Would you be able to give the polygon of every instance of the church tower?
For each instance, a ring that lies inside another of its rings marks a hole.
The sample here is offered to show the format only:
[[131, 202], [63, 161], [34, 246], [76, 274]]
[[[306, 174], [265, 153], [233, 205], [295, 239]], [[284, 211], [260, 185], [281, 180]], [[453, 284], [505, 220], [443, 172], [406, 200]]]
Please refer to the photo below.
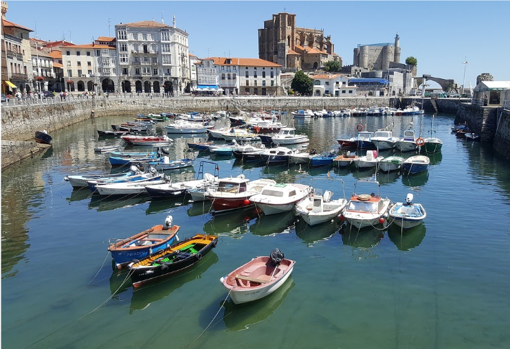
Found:
[[401, 51], [399, 40], [400, 42], [399, 34], [397, 33], [395, 38], [395, 42], [394, 59], [394, 63], [400, 63], [400, 59]]

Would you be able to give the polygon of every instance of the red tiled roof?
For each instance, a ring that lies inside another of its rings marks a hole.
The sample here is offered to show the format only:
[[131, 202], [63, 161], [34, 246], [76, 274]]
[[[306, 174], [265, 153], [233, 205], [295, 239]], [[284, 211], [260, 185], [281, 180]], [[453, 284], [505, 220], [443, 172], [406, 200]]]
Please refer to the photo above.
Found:
[[115, 41], [115, 37], [109, 37], [101, 36], [99, 37], [98, 37], [96, 41], [111, 42]]
[[48, 42], [47, 42], [45, 46], [48, 47], [52, 47], [69, 46], [76, 46], [72, 43], [68, 42], [64, 40], [60, 40], [62, 41]]
[[115, 48], [107, 45], [93, 44], [86, 44], [82, 45], [75, 45], [68, 48], [77, 49], [82, 49], [80, 48], [87, 49], [108, 49], [115, 50]]
[[333, 79], [337, 77], [342, 76], [342, 74], [319, 74], [311, 76], [310, 77], [310, 78], [315, 79]]
[[53, 62], [53, 67], [56, 68], [63, 68], [63, 64], [57, 62]]
[[49, 56], [55, 59], [62, 59], [62, 52], [58, 50], [54, 50], [49, 53]]
[[4, 19], [2, 19], [3, 26], [6, 27], [15, 27], [17, 28], [26, 30], [30, 32], [32, 32], [34, 31], [28, 28], [14, 23], [6, 20]]
[[287, 53], [289, 55], [300, 55], [300, 54], [291, 49], [289, 49]]

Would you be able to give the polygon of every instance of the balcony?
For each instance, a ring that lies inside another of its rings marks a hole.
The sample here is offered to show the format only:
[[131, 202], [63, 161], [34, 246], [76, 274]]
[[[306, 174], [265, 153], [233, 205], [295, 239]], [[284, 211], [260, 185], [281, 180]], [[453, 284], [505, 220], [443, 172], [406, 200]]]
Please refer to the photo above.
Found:
[[17, 73], [15, 74], [11, 74], [10, 79], [11, 80], [21, 81], [29, 79], [28, 78], [27, 74], [23, 74]]

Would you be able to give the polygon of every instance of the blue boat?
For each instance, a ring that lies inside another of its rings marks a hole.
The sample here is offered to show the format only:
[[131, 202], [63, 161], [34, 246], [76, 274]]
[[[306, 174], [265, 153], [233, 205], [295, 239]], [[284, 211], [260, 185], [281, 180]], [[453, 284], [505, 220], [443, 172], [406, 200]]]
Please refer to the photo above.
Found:
[[423, 172], [427, 170], [430, 163], [430, 159], [426, 156], [422, 155], [418, 155], [416, 156], [412, 156], [408, 158], [404, 161], [402, 165], [403, 173], [406, 174], [415, 174]]
[[114, 151], [109, 153], [110, 158], [111, 157], [125, 157], [138, 158], [150, 156], [155, 156], [155, 157], [159, 155], [159, 151], [145, 152], [136, 152], [118, 151]]
[[189, 158], [183, 159], [170, 161], [168, 157], [165, 156], [158, 159], [146, 161], [135, 159], [133, 160], [133, 164], [140, 164], [144, 166], [154, 167], [156, 170], [168, 170], [179, 169], [187, 167], [193, 166], [194, 160]]
[[110, 178], [115, 178], [120, 179], [130, 177], [142, 173], [139, 169], [135, 167], [131, 167], [129, 171], [124, 173], [112, 174], [100, 174], [78, 175], [69, 175], [64, 178], [65, 181], [69, 181], [73, 188], [79, 188], [88, 186], [88, 181], [96, 180], [100, 180]]
[[109, 161], [112, 166], [123, 166], [131, 164], [133, 162], [140, 162], [155, 161], [160, 156], [156, 155], [148, 155], [150, 156], [140, 157], [121, 157], [111, 156], [109, 157]]
[[113, 242], [109, 241], [109, 245], [108, 250], [111, 254], [115, 262], [117, 268], [120, 269], [135, 260], [140, 260], [145, 258], [152, 254], [169, 247], [177, 241], [178, 239], [177, 233], [180, 227], [176, 225], [172, 226], [172, 216], [167, 216], [164, 225], [158, 225], [125, 239], [117, 239]]
[[310, 165], [313, 167], [327, 166], [332, 164], [333, 160], [336, 156], [335, 152], [331, 151], [329, 154], [323, 155], [317, 155], [310, 158]]

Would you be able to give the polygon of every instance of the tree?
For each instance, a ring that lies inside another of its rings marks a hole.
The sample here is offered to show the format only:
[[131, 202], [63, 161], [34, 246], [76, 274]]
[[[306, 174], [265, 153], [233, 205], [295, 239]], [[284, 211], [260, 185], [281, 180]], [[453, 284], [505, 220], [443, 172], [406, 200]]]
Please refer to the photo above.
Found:
[[340, 72], [342, 67], [340, 62], [336, 61], [327, 61], [325, 65], [325, 70], [328, 72]]
[[298, 92], [303, 95], [311, 94], [313, 89], [313, 80], [308, 76], [301, 70], [297, 72], [296, 73], [293, 80], [292, 79], [291, 88], [296, 92]]
[[417, 59], [412, 56], [411, 56], [407, 58], [405, 62], [408, 66], [409, 65], [417, 66]]

